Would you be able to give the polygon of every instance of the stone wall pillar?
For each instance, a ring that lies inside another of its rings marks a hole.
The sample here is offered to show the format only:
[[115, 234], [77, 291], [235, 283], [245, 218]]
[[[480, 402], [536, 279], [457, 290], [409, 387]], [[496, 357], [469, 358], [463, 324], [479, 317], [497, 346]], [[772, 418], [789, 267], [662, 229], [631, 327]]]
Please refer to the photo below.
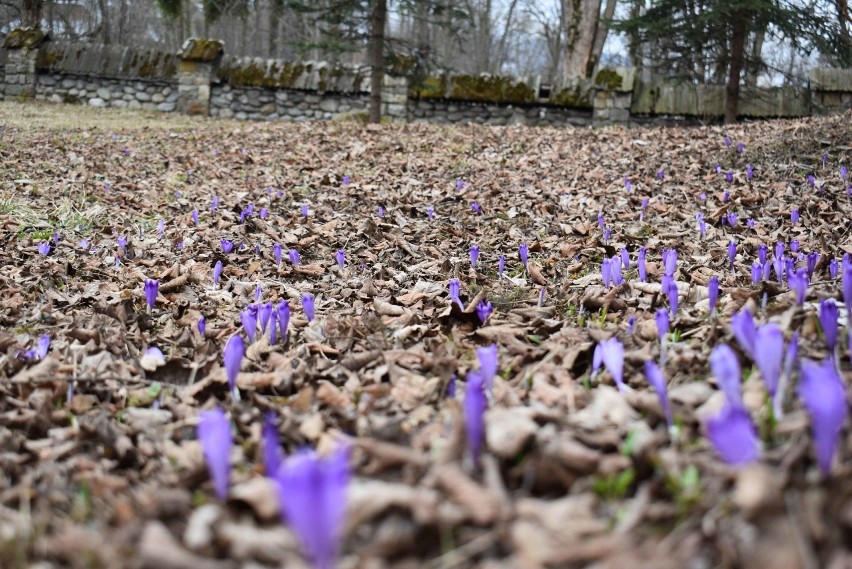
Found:
[[632, 103], [635, 74], [635, 68], [604, 68], [598, 72], [594, 79], [595, 83], [595, 92], [593, 102], [593, 125], [620, 124], [628, 124], [630, 120], [630, 111]]
[[5, 99], [10, 100], [14, 98], [31, 98], [35, 96], [37, 80], [36, 63], [39, 52], [39, 46], [50, 39], [48, 34], [38, 29], [25, 29], [19, 28], [12, 31], [6, 38], [3, 45], [7, 50], [7, 60], [5, 66]]
[[809, 82], [811, 115], [822, 115], [843, 112], [852, 108], [852, 69], [830, 68], [814, 68], [809, 71]]
[[209, 116], [211, 83], [215, 76], [222, 58], [223, 50], [223, 41], [189, 38], [178, 53], [180, 60], [178, 66], [178, 94], [177, 111], [183, 114]]
[[407, 112], [408, 90], [408, 79], [405, 77], [385, 75], [383, 80], [382, 97], [382, 106], [381, 113], [382, 117], [387, 119], [390, 123], [399, 124], [408, 122]]

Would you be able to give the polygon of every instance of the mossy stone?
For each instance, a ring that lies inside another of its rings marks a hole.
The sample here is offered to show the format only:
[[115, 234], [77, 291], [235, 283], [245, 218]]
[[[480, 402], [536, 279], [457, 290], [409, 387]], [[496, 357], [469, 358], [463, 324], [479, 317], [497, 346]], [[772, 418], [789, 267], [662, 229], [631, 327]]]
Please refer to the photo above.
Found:
[[548, 100], [548, 104], [559, 106], [582, 108], [592, 108], [592, 104], [588, 92], [583, 92], [579, 86], [575, 86], [562, 89], [552, 94]]
[[3, 47], [11, 49], [33, 48], [38, 47], [44, 41], [49, 41], [49, 35], [45, 32], [39, 29], [31, 28], [16, 28], [9, 33], [3, 43]]
[[463, 76], [455, 76], [450, 79], [450, 90], [448, 98], [462, 100], [502, 103], [513, 103], [522, 104], [535, 102], [535, 95], [534, 90], [522, 82], [515, 82], [510, 79], [492, 76]]
[[224, 45], [222, 41], [196, 38], [190, 38], [185, 41], [178, 54], [182, 59], [186, 60], [202, 62], [211, 62], [217, 59], [223, 52]]
[[602, 87], [608, 90], [616, 90], [621, 87], [623, 80], [622, 76], [615, 70], [610, 68], [602, 68], [595, 77], [595, 86]]

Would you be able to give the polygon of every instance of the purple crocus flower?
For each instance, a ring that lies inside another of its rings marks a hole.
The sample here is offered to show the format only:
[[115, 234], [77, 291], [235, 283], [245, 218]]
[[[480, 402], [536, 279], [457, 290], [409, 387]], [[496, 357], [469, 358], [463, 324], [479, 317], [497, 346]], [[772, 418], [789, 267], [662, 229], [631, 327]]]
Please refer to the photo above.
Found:
[[298, 267], [300, 263], [300, 255], [296, 249], [290, 249], [288, 255], [289, 260], [294, 267]]
[[604, 244], [608, 243], [611, 237], [611, 232], [612, 232], [611, 228], [608, 227], [604, 229], [602, 240], [603, 239]]
[[345, 265], [346, 259], [345, 252], [343, 249], [339, 249], [336, 253], [336, 261], [338, 265], [339, 268], [343, 268]]
[[679, 290], [673, 277], [669, 275], [664, 275], [662, 286], [663, 291], [667, 296], [669, 303], [671, 315], [674, 319], [677, 315], [679, 304]]
[[193, 209], [191, 213], [191, 217], [194, 225], [197, 226], [199, 223], [199, 214], [197, 210], [198, 209]]
[[333, 569], [338, 558], [346, 514], [347, 490], [350, 478], [349, 465], [349, 446], [340, 446], [330, 457], [322, 458], [313, 450], [302, 449], [283, 461], [275, 477], [283, 517], [296, 535], [304, 552], [316, 569]]
[[162, 239], [164, 235], [165, 223], [164, 219], [160, 219], [158, 223], [157, 230], [158, 238]]
[[820, 254], [817, 252], [812, 252], [807, 254], [806, 259], [806, 265], [807, 275], [809, 280], [812, 278], [817, 264], [820, 258]]
[[[539, 295], [538, 302], [537, 306], [540, 308], [544, 306], [545, 299], [546, 295], [546, 288], [547, 287], [543, 286], [539, 289]], [[623, 277], [620, 282], [623, 283]], [[620, 278], [620, 273], [619, 276]]]
[[604, 216], [602, 212], [599, 212], [598, 215], [597, 219], [598, 225], [600, 230], [603, 231], [605, 227], [605, 220]]
[[719, 163], [715, 163], [714, 166], [714, 170], [716, 174], [721, 174], [722, 170], [721, 166]]
[[462, 303], [460, 299], [460, 283], [459, 279], [450, 279], [448, 284], [450, 301], [458, 304], [459, 308], [463, 309]]
[[717, 302], [719, 291], [719, 281], [717, 276], [714, 275], [709, 278], [708, 283], [708, 294], [709, 310], [712, 315], [715, 310]]
[[664, 275], [673, 276], [676, 270], [677, 258], [677, 250], [673, 249], [664, 249], [662, 252], [662, 256], [664, 267]]
[[799, 249], [799, 241], [793, 238], [790, 242], [790, 249], [792, 253], [796, 253]]
[[601, 355], [603, 363], [607, 370], [613, 378], [619, 391], [623, 392], [627, 389], [623, 382], [624, 348], [620, 341], [616, 337], [612, 337], [607, 340], [601, 342]]
[[202, 447], [210, 476], [213, 482], [216, 493], [220, 500], [224, 501], [227, 497], [230, 472], [229, 460], [232, 444], [231, 424], [222, 408], [217, 407], [210, 411], [200, 413], [197, 431], [199, 441]]
[[461, 179], [457, 179], [455, 182], [455, 187], [457, 191], [458, 191], [462, 190], [465, 186], [465, 184]]
[[35, 351], [35, 355], [38, 360], [43, 360], [46, 356], [49, 350], [51, 342], [50, 336], [48, 334], [44, 334], [39, 337], [36, 343]]
[[479, 319], [482, 324], [486, 324], [485, 323], [488, 317], [493, 311], [493, 307], [491, 302], [487, 302], [483, 300], [484, 301], [480, 301], [476, 307], [476, 312]]
[[755, 220], [753, 218], [749, 217], [748, 217], [746, 221], [746, 224], [748, 228], [754, 228], [756, 224]]
[[759, 283], [761, 279], [762, 275], [762, 266], [758, 260], [752, 264], [751, 269], [751, 274], [752, 284], [755, 285]]
[[265, 334], [273, 313], [273, 306], [271, 302], [267, 302], [259, 305], [257, 312], [257, 319], [260, 325], [261, 332]]
[[519, 257], [525, 269], [527, 268], [528, 262], [528, 245], [525, 243], [520, 243], [518, 251]]
[[502, 278], [504, 272], [505, 266], [505, 261], [506, 261], [505, 257], [506, 256], [501, 254], [498, 261], [498, 277]]
[[379, 218], [383, 218], [385, 214], [385, 212], [384, 207], [380, 205], [379, 207], [378, 205], [378, 209], [377, 213]]
[[704, 238], [706, 231], [706, 222], [703, 213], [700, 212], [696, 213], [696, 219], [697, 219], [700, 236], [702, 238]]
[[613, 256], [610, 260], [611, 275], [612, 281], [615, 286], [621, 286], [624, 282], [622, 271], [621, 259], [617, 256]]
[[782, 369], [784, 354], [784, 336], [782, 330], [774, 323], [763, 324], [757, 331], [755, 338], [755, 349], [753, 357], [771, 397], [775, 397]]
[[302, 204], [300, 208], [301, 215], [306, 219], [308, 218], [308, 205], [306, 204]]
[[45, 256], [49, 254], [51, 249], [51, 246], [49, 241], [43, 241], [45, 242], [40, 242], [37, 247], [38, 251], [41, 255]]
[[746, 410], [742, 407], [727, 405], [714, 417], [707, 422], [707, 431], [708, 437], [723, 460], [731, 466], [742, 466], [757, 461], [759, 457], [759, 440], [753, 424]]
[[844, 165], [840, 166], [840, 173], [841, 177], [844, 182], [844, 184], [847, 179], [848, 175], [848, 171], [847, 166]]
[[728, 212], [726, 216], [727, 222], [730, 227], [735, 227], [738, 220], [738, 216], [737, 214], [732, 212]]
[[455, 373], [452, 373], [447, 384], [446, 395], [447, 393], [447, 398], [455, 399], [456, 393], [457, 377]]
[[737, 246], [735, 241], [730, 241], [727, 247], [727, 250], [729, 262], [729, 267], [733, 272], [734, 267], [734, 263], [736, 255], [736, 248]]
[[302, 295], [302, 304], [303, 310], [308, 321], [309, 322], [313, 321], [315, 317], [315, 305], [314, 298], [310, 293], [306, 293]]
[[657, 177], [659, 180], [663, 180], [665, 178], [665, 174], [663, 168], [659, 169], [657, 173]]
[[768, 247], [764, 244], [759, 244], [757, 251], [758, 255], [758, 259], [761, 265], [765, 264], [767, 259], [768, 251]]
[[594, 377], [600, 370], [603, 364], [603, 347], [601, 343], [597, 343], [593, 352], [592, 365], [591, 377]]
[[83, 250], [88, 252], [90, 250], [91, 244], [90, 240], [83, 238], [85, 239], [81, 239], [79, 244], [80, 246]]
[[641, 247], [638, 252], [637, 257], [637, 269], [640, 282], [646, 282], [647, 278], [645, 259], [646, 255], [646, 247]]
[[649, 204], [649, 199], [647, 198], [643, 198], [641, 202], [640, 218], [640, 222], [644, 220], [644, 216], [647, 208]]
[[727, 171], [725, 175], [726, 181], [728, 183], [732, 183], [734, 179], [733, 173], [731, 171]]
[[345, 175], [342, 177], [342, 181], [343, 185], [347, 185], [351, 183], [351, 177], [347, 175]]
[[667, 395], [666, 384], [666, 380], [660, 368], [653, 362], [649, 360], [645, 362], [645, 375], [648, 382], [652, 385], [656, 392], [667, 423], [668, 428], [671, 430], [674, 424], [671, 411]]
[[788, 284], [792, 290], [794, 290], [796, 294], [796, 301], [798, 305], [803, 305], [806, 298], [809, 283], [805, 272], [803, 269], [788, 277]]
[[434, 215], [434, 209], [433, 207], [429, 207], [426, 211], [427, 216], [430, 220], [433, 219]]
[[291, 312], [288, 301], [282, 301], [276, 306], [277, 321], [282, 339], [287, 340], [287, 333]]
[[251, 306], [240, 312], [241, 323], [248, 339], [249, 343], [253, 343], [255, 339], [257, 327], [257, 311], [251, 309], [256, 307]]
[[153, 308], [154, 308], [158, 294], [159, 281], [156, 279], [146, 279], [144, 283], [144, 290], [149, 314]]
[[623, 246], [620, 252], [621, 262], [622, 268], [625, 270], [629, 270], [630, 266], [630, 256], [628, 250], [625, 248]]
[[627, 330], [629, 334], [633, 334], [634, 332], [635, 322], [636, 320], [635, 315], [631, 315], [628, 320], [628, 326]]
[[221, 275], [223, 268], [222, 261], [218, 260], [215, 265], [213, 271], [213, 276], [214, 288], [218, 285]]
[[[844, 255], [842, 266], [842, 272], [841, 276], [842, 282], [842, 294], [847, 311], [847, 315], [852, 315], [852, 262], [847, 262], [847, 257]], [[852, 317], [847, 319], [852, 322]]]
[[754, 173], [754, 171], [751, 165], [750, 164], [746, 166], [747, 179], [750, 183], [753, 179]]
[[474, 269], [476, 266], [478, 261], [480, 250], [478, 246], [474, 244], [470, 248], [470, 259], [471, 265]]
[[127, 253], [127, 237], [123, 235], [121, 235], [117, 237], [117, 244], [120, 249], [125, 256]]
[[612, 281], [612, 275], [611, 258], [605, 257], [602, 261], [601, 272], [603, 285], [605, 288], [609, 288]]
[[224, 254], [230, 254], [233, 249], [235, 244], [231, 241], [226, 239], [222, 239], [221, 242], [221, 248]]
[[736, 406], [743, 406], [740, 387], [741, 381], [741, 371], [739, 363], [735, 353], [727, 344], [722, 344], [717, 346], [712, 350], [710, 358], [711, 368], [713, 374], [720, 389], [724, 394], [729, 405]]
[[498, 356], [498, 348], [495, 343], [485, 347], [477, 348], [476, 353], [479, 365], [479, 371], [485, 387], [489, 392], [492, 389], [495, 378], [496, 378], [499, 365]]
[[213, 213], [217, 210], [219, 203], [219, 199], [218, 195], [214, 195], [211, 202], [210, 209], [211, 213]]
[[274, 412], [270, 411], [265, 414], [262, 429], [262, 440], [264, 471], [268, 478], [274, 478], [278, 472], [283, 460], [283, 454], [280, 447], [276, 422], [276, 417]]
[[739, 153], [743, 153], [744, 149], [744, 144], [743, 142], [739, 142], [737, 145], [737, 152]]
[[482, 214], [482, 211], [480, 205], [475, 201], [474, 200], [471, 204], [471, 208], [475, 214], [480, 215]]
[[656, 310], [655, 317], [658, 333], [658, 337], [661, 343], [663, 342], [670, 329], [670, 321], [668, 311], [662, 308]]
[[730, 147], [732, 143], [730, 137], [726, 135], [724, 138], [724, 143], [726, 147]]
[[487, 400], [485, 390], [485, 382], [480, 371], [470, 371], [466, 377], [466, 386], [464, 406], [467, 437], [472, 460], [476, 462], [479, 457], [482, 440], [485, 431], [484, 414], [487, 407]]
[[255, 290], [254, 297], [255, 302], [256, 302], [260, 301], [262, 296], [263, 291], [262, 284], [258, 283]]
[[801, 364], [801, 378], [798, 389], [798, 393], [811, 417], [812, 432], [818, 463], [823, 474], [827, 476], [830, 472], [833, 457], [848, 410], [844, 386], [836, 371], [835, 364], [827, 358], [821, 364], [808, 360], [803, 360]]
[[838, 323], [839, 311], [837, 305], [834, 300], [829, 298], [821, 301], [819, 309], [819, 318], [825, 340], [829, 350], [829, 356], [833, 361], [838, 338]]
[[200, 336], [204, 338], [206, 334], [206, 318], [203, 316], [201, 316], [198, 321], [197, 324], [198, 331]]
[[279, 269], [282, 262], [283, 254], [282, 245], [279, 243], [275, 243], [273, 246], [273, 255], [277, 265]]
[[836, 259], [832, 258], [829, 263], [829, 274], [831, 279], [836, 279], [838, 274], [838, 263]]
[[239, 398], [236, 381], [245, 351], [245, 346], [242, 337], [235, 333], [228, 341], [225, 346], [223, 354], [223, 361], [227, 376], [229, 387], [235, 399]]
[[808, 175], [807, 178], [807, 184], [810, 188], [814, 188], [815, 186], [815, 177], [812, 175]]
[[268, 210], [265, 206], [260, 209], [259, 216], [262, 219], [266, 219], [268, 216]]
[[734, 335], [744, 352], [754, 359], [754, 355], [756, 346], [756, 338], [757, 332], [751, 312], [747, 308], [743, 308], [742, 310], [734, 314], [731, 318], [731, 328]]
[[730, 201], [730, 192], [726, 190], [726, 191], [723, 192], [723, 203], [728, 203], [726, 202]]
[[790, 214], [790, 218], [793, 225], [794, 225], [798, 222], [800, 217], [798, 209], [793, 209]]
[[623, 176], [625, 177], [623, 179], [626, 192], [629, 193], [632, 191], [632, 186], [631, 182], [627, 176]]

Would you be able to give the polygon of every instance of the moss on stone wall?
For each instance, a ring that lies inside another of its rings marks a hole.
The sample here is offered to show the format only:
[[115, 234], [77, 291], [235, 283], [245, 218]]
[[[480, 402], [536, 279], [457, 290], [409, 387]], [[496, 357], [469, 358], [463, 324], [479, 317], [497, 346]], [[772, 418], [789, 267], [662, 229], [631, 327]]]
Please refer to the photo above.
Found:
[[197, 38], [189, 38], [183, 45], [179, 53], [180, 57], [184, 59], [193, 61], [210, 62], [215, 60], [223, 51], [224, 45], [222, 41]]
[[63, 50], [52, 50], [48, 48], [40, 49], [36, 59], [36, 69], [41, 70], [48, 70], [62, 62], [65, 54]]
[[455, 76], [450, 79], [450, 90], [447, 98], [461, 100], [501, 103], [513, 103], [522, 104], [535, 102], [535, 92], [523, 82], [515, 82], [510, 79], [492, 76]]
[[425, 78], [417, 84], [410, 86], [408, 94], [410, 98], [419, 99], [442, 99], [445, 97], [447, 82], [445, 77], [436, 77], [432, 76]]
[[33, 48], [39, 46], [44, 40], [48, 40], [49, 36], [40, 29], [26, 28], [16, 28], [7, 35], [2, 46], [10, 49]]
[[622, 76], [616, 71], [610, 68], [603, 68], [597, 74], [594, 81], [596, 86], [609, 90], [616, 90], [621, 87], [623, 80]]
[[589, 91], [583, 92], [579, 85], [562, 89], [552, 94], [548, 100], [549, 105], [563, 106], [581, 108], [592, 108], [592, 104], [589, 95]]

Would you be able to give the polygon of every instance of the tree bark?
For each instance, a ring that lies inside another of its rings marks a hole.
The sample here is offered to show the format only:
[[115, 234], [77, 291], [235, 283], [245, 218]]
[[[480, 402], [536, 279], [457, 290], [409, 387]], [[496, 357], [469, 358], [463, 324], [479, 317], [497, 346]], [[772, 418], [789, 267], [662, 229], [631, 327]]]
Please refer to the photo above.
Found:
[[565, 36], [565, 42], [566, 54], [563, 69], [563, 75], [567, 78], [589, 78], [593, 71], [590, 66], [594, 44], [595, 34], [600, 18], [600, 12], [601, 0], [562, 0], [566, 23]]
[[111, 34], [109, 14], [109, 9], [105, 0], [98, 0], [98, 6], [100, 14], [101, 30], [102, 43], [106, 45], [110, 44], [112, 39]]
[[40, 28], [43, 4], [43, 0], [23, 0], [22, 5], [22, 27], [27, 28]]
[[368, 122], [374, 124], [379, 124], [381, 120], [382, 91], [384, 72], [384, 50], [385, 28], [387, 16], [387, 0], [373, 0], [370, 21], [370, 41], [369, 46], [371, 73], [371, 89]]
[[739, 11], [734, 15], [730, 52], [730, 57], [726, 90], [726, 97], [724, 111], [724, 124], [730, 124], [736, 122], [739, 101], [740, 87], [740, 76], [743, 68], [745, 57], [745, 49], [747, 30], [747, 14], [743, 11]]
[[[591, 55], [588, 65], [588, 75], [591, 76], [599, 65], [605, 43], [608, 35], [609, 27], [606, 22], [601, 22], [599, 18], [595, 31]], [[605, 20], [611, 20], [614, 15], [617, 3], [617, 0], [606, 0], [602, 17]]]

